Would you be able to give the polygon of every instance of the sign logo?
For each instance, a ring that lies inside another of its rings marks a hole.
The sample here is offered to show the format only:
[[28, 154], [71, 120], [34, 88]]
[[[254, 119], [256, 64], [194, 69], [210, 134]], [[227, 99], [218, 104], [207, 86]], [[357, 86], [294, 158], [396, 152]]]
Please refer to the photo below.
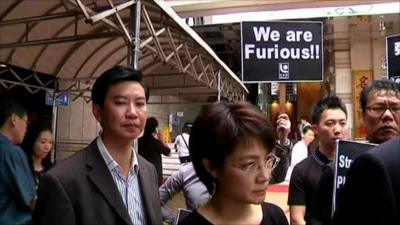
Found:
[[278, 68], [279, 74], [279, 79], [285, 79], [283, 80], [289, 79], [289, 63], [279, 63], [279, 70]]

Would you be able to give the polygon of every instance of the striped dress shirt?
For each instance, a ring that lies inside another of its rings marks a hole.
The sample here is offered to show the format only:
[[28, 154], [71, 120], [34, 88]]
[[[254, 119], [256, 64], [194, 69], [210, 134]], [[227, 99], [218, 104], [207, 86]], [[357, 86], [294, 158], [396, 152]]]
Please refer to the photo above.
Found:
[[129, 215], [131, 219], [133, 225], [145, 225], [146, 223], [145, 214], [142, 201], [141, 196], [138, 178], [139, 168], [137, 156], [133, 148], [132, 147], [133, 158], [131, 166], [129, 170], [128, 178], [126, 180], [122, 173], [122, 169], [109, 153], [100, 136], [99, 136], [96, 141], [101, 154], [106, 163], [106, 164], [112, 175], [114, 181], [120, 193]]

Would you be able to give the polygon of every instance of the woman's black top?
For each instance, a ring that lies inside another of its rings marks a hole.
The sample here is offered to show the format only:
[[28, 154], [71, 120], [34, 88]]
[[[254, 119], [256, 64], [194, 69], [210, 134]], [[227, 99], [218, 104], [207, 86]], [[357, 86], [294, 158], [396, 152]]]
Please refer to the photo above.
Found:
[[[260, 225], [289, 225], [285, 215], [281, 208], [273, 204], [264, 202], [263, 204], [262, 202], [262, 207], [263, 217], [261, 222]], [[178, 225], [213, 225], [211, 222], [206, 219], [196, 211], [194, 211], [186, 217], [180, 222], [179, 221]]]

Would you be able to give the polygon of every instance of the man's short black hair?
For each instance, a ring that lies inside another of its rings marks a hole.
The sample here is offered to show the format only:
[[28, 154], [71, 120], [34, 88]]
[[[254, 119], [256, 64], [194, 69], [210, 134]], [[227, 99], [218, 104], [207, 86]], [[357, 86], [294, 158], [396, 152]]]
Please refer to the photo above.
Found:
[[381, 90], [388, 91], [392, 91], [396, 93], [397, 98], [400, 98], [400, 84], [390, 80], [376, 80], [369, 84], [368, 86], [364, 87], [361, 93], [360, 102], [363, 114], [365, 112], [367, 105], [368, 96], [372, 93], [374, 93], [377, 91], [383, 91]]
[[118, 65], [106, 71], [97, 78], [93, 86], [91, 94], [93, 104], [96, 104], [102, 107], [104, 105], [104, 101], [110, 87], [119, 83], [126, 81], [136, 81], [144, 88], [146, 97], [146, 101], [148, 100], [149, 96], [147, 89], [142, 81], [142, 77], [141, 72], [129, 66]]
[[25, 107], [20, 103], [19, 102], [8, 95], [1, 95], [0, 98], [0, 127], [4, 127], [3, 126], [8, 118], [13, 114], [15, 114], [22, 118], [22, 117], [27, 115], [27, 112]]
[[326, 110], [331, 109], [341, 109], [345, 114], [347, 119], [347, 112], [346, 108], [344, 104], [340, 98], [334, 95], [330, 95], [322, 99], [313, 107], [312, 114], [312, 123], [314, 124], [318, 124], [320, 121], [322, 113]]

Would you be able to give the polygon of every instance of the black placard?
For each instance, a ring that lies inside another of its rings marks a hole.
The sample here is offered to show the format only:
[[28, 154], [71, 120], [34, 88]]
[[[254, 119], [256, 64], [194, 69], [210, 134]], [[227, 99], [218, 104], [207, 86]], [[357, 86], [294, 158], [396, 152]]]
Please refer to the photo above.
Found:
[[397, 35], [391, 35], [386, 37], [386, 41], [387, 59], [387, 73], [388, 79], [389, 79], [393, 80], [400, 84], [400, 34], [395, 34]]
[[338, 193], [345, 183], [346, 181], [346, 176], [349, 169], [353, 161], [361, 154], [367, 151], [373, 147], [378, 146], [375, 144], [358, 142], [342, 140], [338, 140], [337, 143], [336, 150], [335, 169], [334, 192], [333, 190], [332, 213], [333, 213], [335, 209], [337, 198]]
[[241, 22], [241, 35], [242, 77], [242, 82], [247, 83], [274, 82], [313, 81], [323, 81], [323, 29], [322, 22], [274, 21], [276, 22]]

